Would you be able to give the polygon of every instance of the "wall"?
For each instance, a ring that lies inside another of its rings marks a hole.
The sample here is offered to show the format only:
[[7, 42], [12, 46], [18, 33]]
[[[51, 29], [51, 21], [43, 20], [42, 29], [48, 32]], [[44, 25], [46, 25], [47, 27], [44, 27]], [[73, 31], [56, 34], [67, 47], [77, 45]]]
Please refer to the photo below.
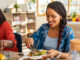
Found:
[[[0, 0], [0, 9], [4, 10], [2, 9], [9, 7], [11, 7], [9, 6], [13, 7], [13, 6], [17, 1], [18, 0]], [[27, 2], [29, 2], [29, 0], [24, 0], [25, 3], [20, 5], [20, 7], [22, 10], [23, 11], [27, 11]], [[11, 5], [12, 5], [12, 6], [11, 6]]]
[[12, 4], [17, 2], [15, 1], [17, 0], [0, 0], [0, 9], [2, 9], [6, 8]]
[[42, 24], [48, 22], [46, 20], [46, 16], [39, 16], [41, 17], [37, 16], [36, 19], [36, 29], [38, 29]]

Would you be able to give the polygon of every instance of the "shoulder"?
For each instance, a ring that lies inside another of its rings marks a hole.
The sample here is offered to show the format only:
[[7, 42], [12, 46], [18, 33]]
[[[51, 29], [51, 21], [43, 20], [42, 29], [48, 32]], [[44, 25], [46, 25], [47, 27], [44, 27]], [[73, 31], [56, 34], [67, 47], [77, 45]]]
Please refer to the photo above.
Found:
[[64, 31], [64, 33], [69, 34], [73, 34], [73, 29], [69, 26], [65, 26]]
[[5, 20], [2, 24], [3, 28], [7, 29], [5, 28], [11, 28], [10, 24], [6, 21]]
[[4, 20], [3, 25], [11, 25], [6, 21], [5, 22]]
[[69, 26], [66, 25], [64, 29], [64, 31], [73, 31], [73, 29]]
[[41, 28], [45, 29], [49, 28], [49, 24], [47, 23], [43, 24], [42, 24]]

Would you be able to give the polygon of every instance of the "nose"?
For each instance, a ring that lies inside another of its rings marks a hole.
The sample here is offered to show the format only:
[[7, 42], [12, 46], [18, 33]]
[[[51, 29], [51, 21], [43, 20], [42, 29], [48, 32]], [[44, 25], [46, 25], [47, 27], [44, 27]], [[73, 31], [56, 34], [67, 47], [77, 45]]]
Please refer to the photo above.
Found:
[[48, 17], [48, 20], [51, 21], [52, 21], [52, 17]]

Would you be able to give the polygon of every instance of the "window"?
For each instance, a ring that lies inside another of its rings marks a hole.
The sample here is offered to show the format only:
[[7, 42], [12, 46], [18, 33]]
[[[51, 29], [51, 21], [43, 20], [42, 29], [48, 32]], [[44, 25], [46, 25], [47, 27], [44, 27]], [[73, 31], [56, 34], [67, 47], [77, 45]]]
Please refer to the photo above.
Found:
[[[44, 16], [46, 11], [47, 4], [52, 1], [59, 1], [63, 3], [65, 7], [68, 14], [72, 14], [73, 12], [77, 12], [75, 13], [80, 14], [80, 0], [44, 0], [46, 1], [41, 0], [37, 0], [37, 15], [40, 16]], [[44, 2], [41, 2], [42, 1]]]
[[67, 13], [68, 13], [72, 14], [73, 12], [77, 12], [75, 13], [80, 14], [80, 0], [53, 0], [56, 1], [61, 1], [64, 5], [66, 9]]
[[46, 1], [41, 0], [37, 0], [37, 16], [45, 16], [46, 14], [46, 8], [48, 4], [49, 3], [54, 0], [44, 0]]

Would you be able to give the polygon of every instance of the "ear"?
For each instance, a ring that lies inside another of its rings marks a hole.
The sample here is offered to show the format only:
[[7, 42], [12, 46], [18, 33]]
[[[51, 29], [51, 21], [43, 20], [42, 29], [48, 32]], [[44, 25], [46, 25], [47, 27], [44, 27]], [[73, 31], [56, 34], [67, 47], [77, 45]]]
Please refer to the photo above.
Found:
[[60, 16], [61, 21], [62, 20], [62, 16]]

